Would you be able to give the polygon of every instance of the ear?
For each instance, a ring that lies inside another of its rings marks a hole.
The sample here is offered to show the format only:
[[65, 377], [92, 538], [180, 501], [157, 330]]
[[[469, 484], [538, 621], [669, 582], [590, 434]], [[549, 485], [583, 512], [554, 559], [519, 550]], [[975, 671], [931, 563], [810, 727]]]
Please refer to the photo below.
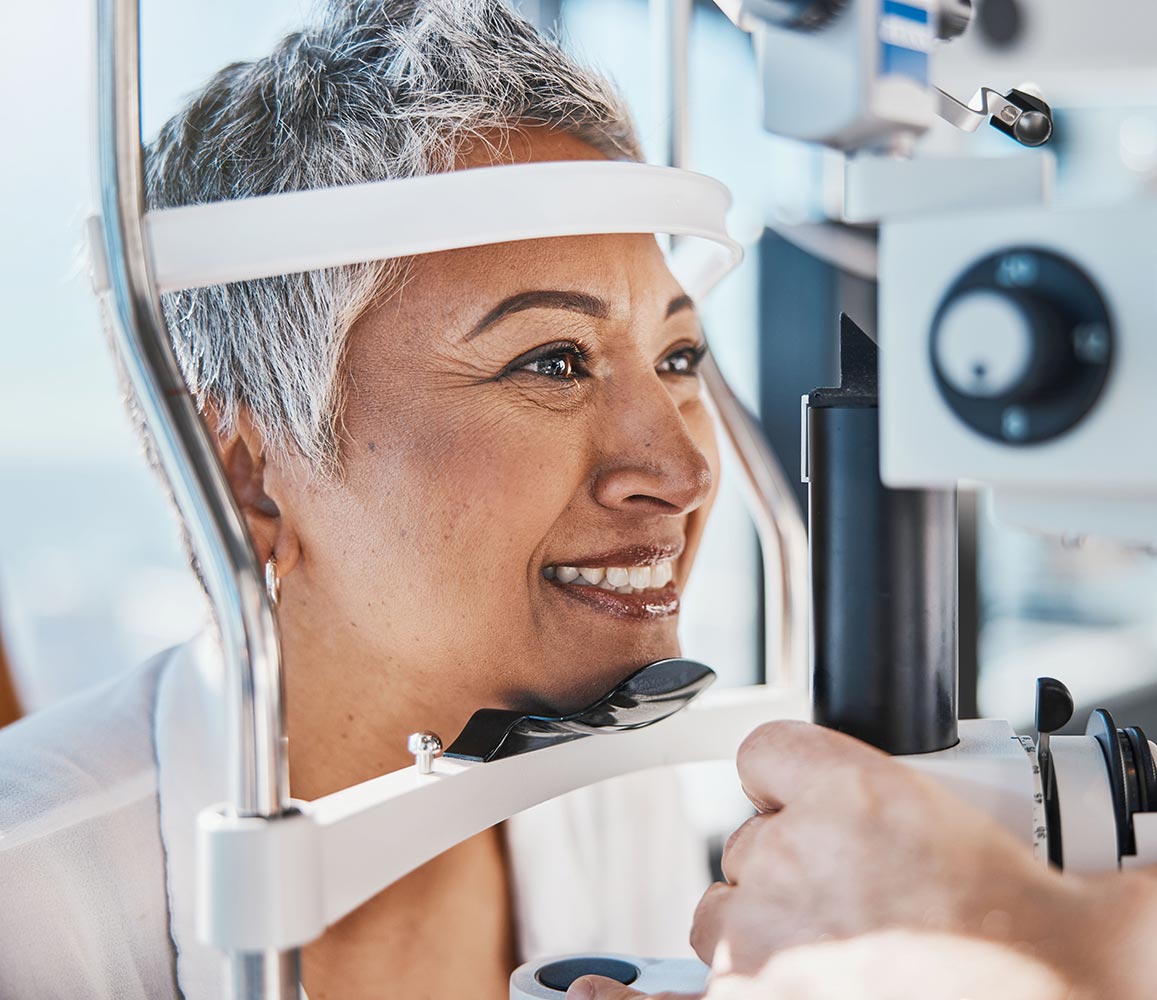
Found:
[[298, 546], [279, 507], [267, 490], [268, 467], [266, 460], [264, 438], [255, 425], [248, 411], [242, 408], [231, 431], [223, 434], [215, 408], [206, 407], [206, 418], [210, 426], [216, 429], [217, 450], [232, 493], [245, 519], [259, 562], [264, 563], [273, 555], [277, 561], [279, 574], [283, 576], [289, 572], [298, 557]]

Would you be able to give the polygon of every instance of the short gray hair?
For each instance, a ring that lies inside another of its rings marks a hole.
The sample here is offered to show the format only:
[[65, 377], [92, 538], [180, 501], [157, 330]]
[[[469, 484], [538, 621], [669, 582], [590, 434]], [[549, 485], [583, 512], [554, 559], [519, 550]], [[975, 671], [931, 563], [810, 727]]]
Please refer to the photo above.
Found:
[[[572, 134], [612, 159], [641, 159], [638, 140], [624, 103], [604, 78], [582, 67], [498, 0], [334, 0], [314, 28], [286, 37], [268, 57], [223, 68], [163, 129], [146, 152], [147, 202], [154, 209], [305, 189], [452, 171], [464, 143], [504, 136], [521, 125], [546, 126]], [[300, 454], [320, 470], [335, 471], [340, 449], [344, 343], [351, 325], [371, 304], [399, 286], [404, 262], [377, 262], [178, 292], [163, 295], [165, 315], [186, 382], [202, 407], [211, 402], [226, 434], [234, 427], [239, 408], [246, 407], [273, 452]]]

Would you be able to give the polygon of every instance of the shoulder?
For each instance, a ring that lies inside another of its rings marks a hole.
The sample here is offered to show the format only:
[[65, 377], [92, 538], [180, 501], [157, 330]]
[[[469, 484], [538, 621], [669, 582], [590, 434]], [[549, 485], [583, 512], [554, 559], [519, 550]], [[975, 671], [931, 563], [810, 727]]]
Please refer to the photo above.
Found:
[[51, 828], [53, 824], [40, 822], [65, 805], [73, 815], [101, 814], [117, 808], [118, 801], [149, 793], [148, 776], [155, 773], [152, 728], [157, 682], [173, 651], [167, 651], [142, 665], [0, 730], [0, 831], [2, 848], [7, 849], [22, 830], [24, 839], [35, 838], [37, 827]]
[[163, 851], [159, 834], [153, 725], [157, 684], [171, 656], [171, 651], [92, 689], [0, 730], [0, 899], [0, 995], [49, 997], [166, 996], [159, 984], [171, 979]]

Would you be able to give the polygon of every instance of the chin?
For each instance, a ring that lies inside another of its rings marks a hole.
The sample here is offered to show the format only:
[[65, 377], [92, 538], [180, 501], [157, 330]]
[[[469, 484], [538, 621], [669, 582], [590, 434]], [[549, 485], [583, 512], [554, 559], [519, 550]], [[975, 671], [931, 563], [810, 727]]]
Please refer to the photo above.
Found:
[[614, 647], [603, 652], [593, 650], [580, 662], [575, 662], [575, 649], [569, 649], [559, 659], [565, 665], [560, 672], [558, 662], [545, 665], [540, 676], [550, 676], [555, 683], [536, 683], [519, 701], [519, 707], [532, 714], [566, 715], [580, 710], [598, 701], [634, 673], [654, 661], [681, 656], [679, 644], [672, 627], [670, 636], [654, 637], [651, 642], [629, 644], [632, 648]]

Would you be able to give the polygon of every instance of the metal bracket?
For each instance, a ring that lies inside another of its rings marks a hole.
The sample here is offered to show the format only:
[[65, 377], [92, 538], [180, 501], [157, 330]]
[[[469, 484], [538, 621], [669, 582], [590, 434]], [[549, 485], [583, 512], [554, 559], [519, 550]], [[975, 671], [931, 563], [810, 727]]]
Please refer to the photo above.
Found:
[[937, 115], [960, 130], [974, 132], [987, 120], [1023, 145], [1033, 147], [1043, 145], [1051, 137], [1053, 129], [1052, 115], [1048, 105], [1033, 95], [1014, 89], [1006, 95], [982, 86], [967, 105], [939, 88], [934, 88]]

